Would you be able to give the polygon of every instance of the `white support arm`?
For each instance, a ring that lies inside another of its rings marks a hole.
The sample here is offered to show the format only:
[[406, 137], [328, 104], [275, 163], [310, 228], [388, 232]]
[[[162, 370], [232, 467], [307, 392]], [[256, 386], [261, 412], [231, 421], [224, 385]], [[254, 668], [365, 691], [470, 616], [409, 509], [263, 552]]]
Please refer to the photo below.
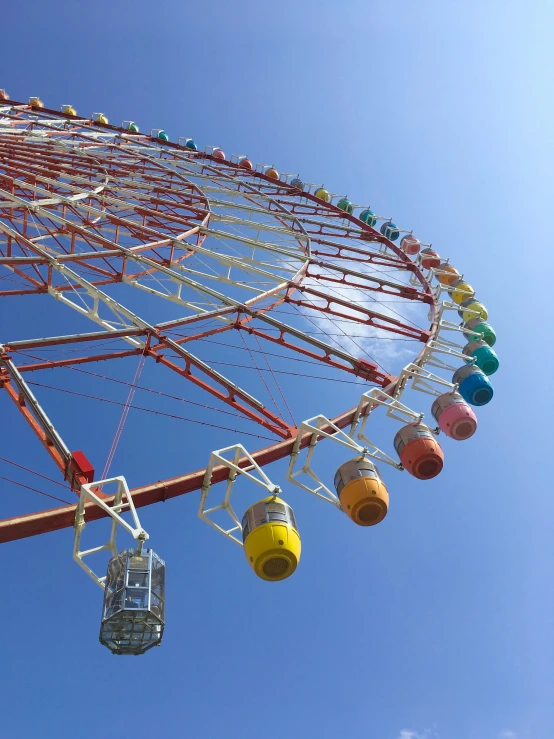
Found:
[[[379, 388], [374, 388], [362, 395], [353, 419], [350, 431], [350, 436], [355, 437], [367, 444], [372, 444], [369, 439], [365, 436], [365, 428], [371, 413], [377, 406], [385, 406], [387, 416], [405, 424], [416, 422], [420, 422], [425, 414], [416, 412], [411, 409], [402, 403], [397, 397], [391, 396]], [[402, 468], [396, 463], [392, 461], [382, 460], [392, 464], [400, 469]]]
[[[312, 467], [312, 460], [317, 444], [324, 439], [328, 439], [342, 445], [361, 456], [370, 457], [398, 468], [403, 468], [370, 441], [364, 438], [364, 446], [357, 442], [353, 437], [352, 433], [347, 434], [326, 417], [321, 414], [305, 421], [301, 424], [298, 435], [292, 450], [287, 475], [287, 480], [319, 498], [334, 505], [338, 508], [342, 509], [338, 496], [324, 483]], [[299, 464], [300, 444], [302, 438], [306, 432], [311, 432], [311, 438], [307, 450], [307, 454], [303, 463]], [[315, 488], [298, 479], [301, 474], [306, 475], [316, 483]]]
[[[231, 495], [238, 476], [243, 475], [252, 482], [264, 488], [270, 495], [277, 496], [280, 492], [279, 486], [273, 484], [264, 471], [240, 443], [223, 449], [213, 451], [204, 476], [200, 503], [198, 514], [200, 518], [225, 536], [241, 546], [243, 545], [242, 538], [238, 538], [236, 532], [242, 532], [242, 525], [231, 503]], [[229, 470], [223, 502], [207, 508], [207, 498], [212, 485], [212, 475], [215, 465], [222, 465]], [[228, 529], [216, 523], [210, 516], [218, 511], [225, 511], [231, 519], [232, 524]], [[240, 466], [239, 461], [245, 458], [250, 462], [245, 466]], [[227, 458], [231, 454], [231, 458]]]
[[434, 396], [438, 396], [448, 391], [455, 392], [458, 386], [414, 363], [406, 366], [401, 372], [397, 382], [397, 390], [394, 392], [402, 393], [411, 380], [411, 388]]
[[[139, 542], [139, 550], [144, 542], [150, 538], [141, 525], [128, 486], [124, 477], [119, 476], [81, 485], [79, 502], [75, 513], [73, 558], [100, 587], [104, 589], [106, 576], [99, 577], [83, 560], [89, 555], [103, 551], [109, 551], [114, 557], [117, 553], [116, 541], [118, 526], [124, 528], [133, 538]], [[112, 520], [110, 537], [105, 544], [85, 550], [80, 550], [80, 545], [82, 533], [85, 527], [85, 505], [88, 500], [99, 506]], [[101, 487], [114, 483], [118, 485], [114, 498], [110, 505], [98, 494]], [[121, 512], [129, 510], [134, 525], [132, 525], [122, 517]]]
[[426, 347], [422, 361], [422, 364], [438, 368], [444, 370], [455, 371], [460, 367], [460, 363], [453, 365], [444, 360], [443, 357], [461, 359], [465, 362], [473, 365], [476, 361], [475, 357], [469, 356], [460, 351], [458, 346], [448, 342], [433, 340]]

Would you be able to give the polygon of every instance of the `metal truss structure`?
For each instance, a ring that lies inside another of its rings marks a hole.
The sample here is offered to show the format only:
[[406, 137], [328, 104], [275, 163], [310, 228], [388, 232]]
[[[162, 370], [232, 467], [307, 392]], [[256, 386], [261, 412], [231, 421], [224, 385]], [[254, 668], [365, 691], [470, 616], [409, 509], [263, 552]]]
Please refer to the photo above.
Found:
[[[441, 318], [449, 304], [440, 304], [440, 291], [431, 287], [431, 274], [377, 230], [336, 206], [337, 196], [328, 203], [315, 196], [316, 186], [292, 184], [292, 175], [270, 176], [264, 164], [248, 170], [242, 158], [221, 159], [215, 146], [200, 151], [150, 135], [88, 119], [22, 103], [0, 102], [0, 298], [42, 295], [44, 301], [55, 300], [75, 314], [75, 333], [24, 339], [11, 335], [4, 324], [0, 341], [0, 385], [72, 488], [77, 494], [95, 478], [85, 453], [73, 452], [57, 430], [49, 412], [29, 387], [29, 378], [48, 369], [143, 357], [195, 387], [196, 391], [269, 433], [274, 442], [236, 463], [259, 467], [310, 446], [314, 430], [296, 425], [255, 395], [252, 389], [214, 367], [203, 353], [203, 341], [231, 334], [254, 338], [262, 348], [276, 349], [376, 386], [398, 401], [400, 388], [426, 365], [447, 368], [452, 360], [463, 363], [460, 347], [438, 336], [439, 327], [458, 332], [459, 327]], [[346, 338], [358, 327], [369, 336], [415, 340], [421, 348], [411, 365], [415, 372], [396, 377], [371, 360], [357, 356], [331, 337], [318, 338], [305, 322], [323, 319], [346, 326], [341, 332]], [[74, 525], [76, 504], [0, 521], [0, 541], [8, 541]], [[132, 489], [133, 505], [140, 507], [203, 488], [205, 468]], [[329, 422], [336, 432], [349, 428], [361, 418], [359, 406], [342, 411]], [[152, 299], [172, 307], [171, 320], [152, 320]], [[415, 305], [428, 311], [428, 326], [422, 329], [406, 316]], [[104, 508], [91, 501], [81, 504], [89, 520], [107, 515]], [[211, 483], [227, 479], [230, 466], [221, 464], [210, 467]], [[280, 320], [285, 308], [294, 311], [295, 319]], [[94, 331], [83, 330], [84, 318], [96, 324]], [[395, 309], [383, 308], [382, 300], [394, 301]]]

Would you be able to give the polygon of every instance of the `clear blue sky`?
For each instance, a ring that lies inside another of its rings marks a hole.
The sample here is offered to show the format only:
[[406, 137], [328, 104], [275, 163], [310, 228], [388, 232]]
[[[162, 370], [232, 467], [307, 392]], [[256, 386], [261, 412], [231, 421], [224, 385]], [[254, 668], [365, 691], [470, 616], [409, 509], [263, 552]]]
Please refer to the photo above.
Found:
[[[305, 547], [301, 567], [292, 579], [275, 587], [255, 580], [238, 552], [196, 520], [196, 495], [149, 509], [143, 520], [168, 566], [168, 628], [163, 646], [140, 659], [116, 658], [97, 644], [101, 592], [71, 562], [71, 531], [3, 547], [4, 593], [0, 686], [2, 738], [110, 739], [126, 735], [246, 739], [551, 739], [554, 735], [554, 503], [549, 462], [552, 452], [552, 251], [548, 224], [553, 205], [553, 6], [548, 1], [470, 0], [463, 2], [392, 0], [223, 2], [32, 0], [3, 7], [0, 52], [0, 83], [16, 100], [39, 94], [51, 108], [72, 102], [80, 113], [102, 110], [115, 122], [132, 117], [145, 129], [156, 127], [267, 162], [365, 202], [431, 241], [465, 273], [488, 307], [502, 364], [494, 379], [495, 401], [480, 412], [479, 435], [469, 442], [448, 445], [448, 464], [440, 477], [425, 487], [403, 474], [393, 511], [377, 530], [358, 530], [326, 506], [299, 502]], [[2, 305], [2, 341], [15, 320]], [[117, 460], [120, 468], [134, 465], [131, 452]], [[36, 470], [43, 459], [39, 449], [29, 462]], [[0, 499], [15, 493], [5, 486]]]

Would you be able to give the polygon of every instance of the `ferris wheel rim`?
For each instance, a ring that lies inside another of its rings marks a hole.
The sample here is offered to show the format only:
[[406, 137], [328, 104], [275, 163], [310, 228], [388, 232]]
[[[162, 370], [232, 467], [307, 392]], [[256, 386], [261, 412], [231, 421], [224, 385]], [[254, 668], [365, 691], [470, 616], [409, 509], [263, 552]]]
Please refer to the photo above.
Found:
[[[344, 211], [331, 203], [324, 203], [312, 193], [304, 192], [302, 197], [331, 213], [335, 217], [352, 224], [353, 228], [371, 236], [372, 240], [382, 243], [403, 263], [410, 266], [410, 271], [418, 280], [425, 291], [433, 299], [429, 303], [431, 324], [427, 339], [413, 363], [421, 361], [428, 344], [435, 337], [438, 327], [438, 299], [427, 278], [410, 257], [390, 240], [352, 214]], [[72, 526], [76, 504], [0, 521], [0, 543]], [[149, 485], [139, 487], [132, 491], [136, 506], [140, 507], [164, 500], [199, 489], [205, 468], [182, 476], [174, 477]], [[263, 465], [286, 457], [296, 440], [299, 429], [287, 439], [279, 440], [252, 453], [256, 459], [263, 459]], [[141, 137], [150, 143], [152, 139], [145, 134], [131, 133], [120, 127], [106, 125], [101, 128], [118, 132], [122, 137], [136, 139]], [[331, 422], [343, 429], [351, 421], [355, 411], [355, 407], [336, 416]], [[212, 155], [205, 152], [194, 152], [197, 157], [217, 162], [218, 167], [229, 165], [238, 170], [239, 166], [227, 161], [215, 160]], [[182, 154], [182, 147], [173, 142], [156, 140], [156, 145]], [[272, 185], [276, 182], [262, 172], [249, 172], [245, 170], [239, 174], [254, 175]], [[6, 100], [4, 106], [29, 108], [26, 104]], [[278, 288], [274, 288], [261, 296], [255, 296], [245, 303], [253, 304]], [[40, 114], [59, 115], [59, 111], [42, 108]], [[398, 377], [386, 387], [388, 392], [394, 392]], [[307, 266], [305, 261], [294, 276], [299, 278]], [[294, 187], [285, 182], [278, 181], [280, 186], [294, 191]], [[298, 223], [308, 239], [308, 253], [311, 239], [299, 220]], [[100, 517], [102, 511], [97, 508], [91, 518]], [[180, 485], [187, 488], [177, 492], [171, 492]], [[275, 205], [287, 212], [282, 204], [275, 200]], [[195, 183], [189, 182], [192, 187], [201, 191]], [[208, 164], [219, 176], [221, 172]], [[255, 186], [244, 183], [253, 190]], [[187, 158], [192, 156], [188, 149]], [[157, 495], [157, 499], [148, 499]]]
[[[16, 517], [8, 519], [0, 520], [0, 544], [52, 532], [73, 526], [78, 502], [69, 505]], [[152, 484], [131, 489], [134, 505], [138, 508], [169, 500], [201, 489], [206, 470], [206, 466], [199, 470]], [[252, 452], [251, 456], [260, 467], [283, 459], [290, 454], [301, 430], [297, 428], [297, 433], [290, 437]], [[330, 423], [342, 430], [352, 423], [358, 406], [354, 406], [345, 412], [331, 419]], [[96, 520], [107, 517], [107, 513], [93, 504], [86, 503], [87, 520]], [[225, 480], [229, 470], [224, 466], [214, 468], [213, 484]], [[304, 432], [298, 449], [304, 449], [309, 443], [312, 433]], [[397, 378], [385, 391], [393, 393], [396, 387]], [[109, 504], [113, 496], [107, 496], [104, 501]], [[183, 487], [177, 492], [172, 492], [173, 487]]]

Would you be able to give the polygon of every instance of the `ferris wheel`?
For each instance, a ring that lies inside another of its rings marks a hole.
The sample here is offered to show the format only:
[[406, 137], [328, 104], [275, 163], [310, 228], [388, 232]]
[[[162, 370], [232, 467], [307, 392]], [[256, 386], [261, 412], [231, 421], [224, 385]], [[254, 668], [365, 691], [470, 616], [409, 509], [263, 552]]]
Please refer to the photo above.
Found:
[[[280, 581], [294, 573], [300, 558], [300, 528], [286, 494], [299, 488], [336, 507], [360, 527], [380, 524], [389, 510], [389, 493], [377, 464], [426, 481], [440, 474], [445, 459], [438, 436], [461, 442], [476, 433], [477, 418], [473, 408], [487, 404], [494, 394], [489, 377], [497, 370], [496, 337], [485, 307], [463, 275], [431, 246], [385, 217], [323, 186], [209, 145], [201, 151], [192, 137], [173, 139], [162, 128], [142, 132], [133, 120], [114, 127], [103, 112], [82, 118], [70, 103], [49, 110], [38, 97], [15, 103], [0, 89], [0, 296], [18, 307], [3, 320], [0, 347], [0, 397], [4, 397], [5, 428], [22, 428], [44, 447], [44, 468], [25, 472], [62, 485], [78, 496], [53, 508], [38, 507], [33, 495], [0, 522], [0, 542], [74, 527], [74, 558], [105, 592], [100, 641], [116, 654], [140, 654], [161, 643], [164, 626], [165, 562], [145, 544], [149, 538], [139, 519], [138, 508], [200, 490], [199, 517], [243, 549], [250, 567], [262, 580]], [[154, 453], [151, 446], [171, 443], [176, 431], [160, 423], [181, 423], [206, 451], [205, 459]], [[83, 549], [80, 541], [87, 523], [107, 516], [112, 521], [109, 542]], [[332, 447], [344, 456], [333, 481], [317, 472], [319, 449]], [[117, 450], [130, 433], [134, 440], [133, 468], [110, 473]], [[251, 506], [234, 495], [238, 479], [263, 490]], [[103, 468], [86, 447], [94, 435], [98, 444], [111, 441]], [[89, 563], [98, 552], [109, 552], [108, 574], [98, 575]], [[288, 470], [282, 481], [270, 478], [267, 464], [288, 459]], [[156, 414], [155, 438], [140, 446], [149, 414]], [[115, 537], [120, 529], [134, 540], [120, 551]], [[96, 401], [93, 424], [81, 422], [92, 402]], [[163, 479], [143, 479], [154, 463]], [[98, 388], [108, 386], [120, 395], [107, 397]]]

